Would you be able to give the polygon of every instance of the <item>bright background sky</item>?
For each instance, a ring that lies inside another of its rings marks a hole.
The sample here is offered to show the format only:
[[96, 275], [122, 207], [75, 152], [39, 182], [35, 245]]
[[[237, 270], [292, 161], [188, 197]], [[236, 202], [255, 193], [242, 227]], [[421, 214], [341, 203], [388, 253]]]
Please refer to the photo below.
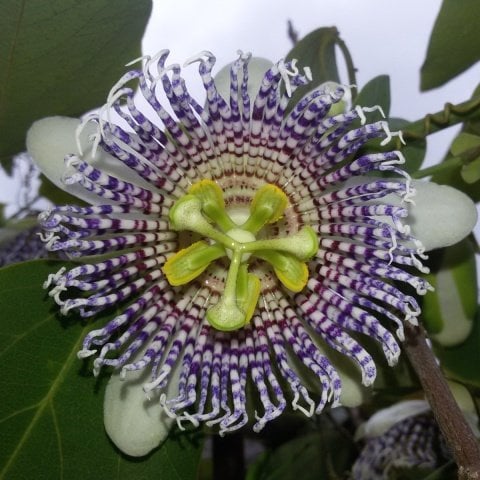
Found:
[[[172, 0], [154, 0], [154, 9], [143, 43], [143, 53], [152, 55], [161, 49], [167, 48], [171, 50], [170, 60], [183, 64], [186, 59], [203, 50], [210, 50], [216, 55], [218, 68], [235, 59], [237, 50], [250, 51], [255, 55], [265, 57], [275, 61], [285, 56], [292, 46], [287, 34], [287, 19], [291, 20], [300, 37], [321, 26], [336, 26], [351, 52], [357, 69], [357, 83], [360, 88], [370, 79], [381, 74], [389, 74], [391, 78], [392, 104], [391, 115], [413, 120], [440, 110], [446, 101], [456, 103], [468, 99], [480, 78], [480, 65], [475, 66], [446, 86], [428, 93], [419, 93], [419, 71], [424, 58], [430, 33], [441, 3], [439, 0], [405, 0], [399, 1], [377, 0]], [[431, 136], [427, 157], [433, 162], [443, 155], [454, 132], [451, 128], [448, 133]], [[197, 73], [197, 68], [194, 64], [184, 71], [190, 89], [200, 95], [202, 88]], [[3, 180], [0, 190], [0, 202], [10, 202], [16, 183]]]
[[[360, 87], [373, 77], [382, 74], [389, 74], [391, 78], [392, 98], [392, 114], [412, 120], [440, 110], [446, 100], [455, 103], [468, 99], [480, 78], [480, 69], [478, 65], [446, 86], [429, 93], [419, 94], [419, 71], [424, 58], [430, 33], [441, 3], [439, 0], [405, 0], [399, 1], [377, 0], [240, 0], [159, 0], [154, 3], [154, 11], [144, 39], [143, 52], [152, 54], [163, 48], [171, 49], [171, 59], [182, 64], [185, 59], [202, 50], [211, 50], [216, 56], [219, 67], [234, 60], [238, 48], [275, 61], [285, 56], [292, 46], [287, 34], [287, 19], [291, 20], [300, 37], [321, 26], [336, 26], [350, 50], [357, 68], [357, 82]], [[197, 67], [191, 66], [193, 75]]]

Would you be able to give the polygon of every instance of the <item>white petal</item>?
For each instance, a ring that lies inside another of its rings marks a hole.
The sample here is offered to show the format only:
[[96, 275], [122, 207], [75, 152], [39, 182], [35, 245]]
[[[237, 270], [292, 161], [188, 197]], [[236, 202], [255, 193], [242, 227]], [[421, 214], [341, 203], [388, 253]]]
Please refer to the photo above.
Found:
[[[473, 229], [478, 217], [475, 205], [469, 197], [455, 188], [426, 181], [412, 180], [411, 187], [416, 190], [416, 194], [411, 198], [413, 202], [403, 202], [399, 195], [391, 194], [370, 203], [379, 204], [402, 205], [408, 208], [409, 214], [407, 218], [403, 219], [403, 223], [411, 227], [411, 236], [421, 241], [426, 251], [449, 246], [458, 242], [467, 236]], [[358, 176], [348, 180], [345, 185], [350, 186], [378, 181], [378, 177]], [[380, 217], [381, 221], [393, 224], [389, 218]], [[406, 182], [401, 178], [391, 178], [397, 181]]]
[[356, 440], [366, 437], [368, 438], [380, 436], [388, 430], [395, 424], [407, 418], [429, 411], [431, 406], [424, 400], [409, 400], [397, 403], [385, 409], [380, 410], [376, 413], [366, 422], [360, 426], [355, 435]]
[[119, 374], [112, 375], [106, 389], [104, 403], [104, 423], [106, 431], [112, 441], [121, 451], [130, 456], [139, 457], [146, 455], [161, 444], [166, 438], [175, 420], [167, 416], [159, 401], [158, 395], [153, 394], [150, 400], [146, 398], [143, 386], [150, 378], [148, 369], [144, 371], [128, 372], [125, 380], [121, 380]]
[[[71, 172], [67, 171], [64, 159], [68, 155], [74, 154], [79, 155], [76, 140], [76, 131], [81, 122], [79, 118], [59, 117], [49, 117], [36, 121], [29, 129], [26, 140], [27, 150], [46, 177], [59, 188], [91, 204], [99, 203], [99, 197], [88, 192], [78, 184], [65, 185], [63, 178]], [[114, 157], [106, 153], [100, 147], [93, 158], [91, 154], [93, 143], [90, 137], [96, 133], [96, 124], [89, 122], [82, 131], [80, 141], [83, 151], [83, 159], [92, 165], [119, 178], [144, 186], [148, 186], [148, 184], [120, 161]]]
[[361, 380], [357, 373], [355, 377], [335, 365], [337, 369], [342, 382], [340, 398], [340, 402], [343, 407], [352, 408], [358, 407], [364, 404], [371, 393], [371, 391], [362, 385]]
[[[259, 90], [265, 73], [273, 64], [271, 61], [260, 57], [252, 57], [248, 64], [248, 93], [252, 102]], [[215, 76], [214, 80], [218, 91], [224, 99], [228, 101], [230, 98], [230, 69], [232, 64], [228, 64], [221, 69]], [[243, 70], [240, 70], [238, 76], [239, 89], [243, 79]]]
[[415, 204], [410, 207], [410, 214], [407, 221], [411, 228], [412, 235], [421, 241], [427, 251], [452, 245], [463, 239], [471, 232], [477, 221], [477, 212], [474, 204], [468, 196], [452, 187], [443, 185], [438, 185], [432, 182], [413, 181], [412, 185], [417, 192], [413, 200]]

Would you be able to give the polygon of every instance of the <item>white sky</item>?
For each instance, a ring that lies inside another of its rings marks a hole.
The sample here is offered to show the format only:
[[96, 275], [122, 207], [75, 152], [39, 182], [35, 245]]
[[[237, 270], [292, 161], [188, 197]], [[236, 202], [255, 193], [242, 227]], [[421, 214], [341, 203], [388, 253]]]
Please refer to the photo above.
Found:
[[172, 59], [182, 64], [185, 59], [202, 50], [210, 50], [216, 55], [218, 67], [235, 60], [237, 48], [275, 61], [286, 55], [292, 45], [287, 36], [287, 19], [291, 20], [301, 37], [321, 26], [336, 26], [351, 52], [358, 70], [357, 80], [360, 87], [376, 75], [388, 73], [391, 77], [392, 97], [392, 114], [412, 120], [419, 118], [426, 113], [438, 111], [445, 101], [458, 102], [468, 99], [480, 78], [480, 69], [478, 65], [467, 74], [460, 77], [447, 86], [425, 94], [419, 94], [419, 71], [424, 58], [430, 33], [441, 2], [437, 0], [309, 0], [154, 0], [154, 11], [143, 42], [143, 52], [152, 54], [163, 48], [170, 49]]
[[[171, 50], [171, 60], [182, 64], [186, 59], [203, 50], [210, 50], [216, 55], [218, 68], [234, 60], [238, 48], [275, 61], [286, 55], [292, 45], [287, 36], [287, 19], [291, 20], [300, 37], [321, 26], [336, 26], [350, 50], [357, 68], [357, 82], [359, 87], [378, 74], [389, 74], [391, 78], [392, 100], [391, 115], [414, 120], [440, 110], [446, 101], [456, 103], [468, 99], [480, 78], [480, 66], [477, 65], [444, 87], [428, 93], [419, 93], [419, 71], [424, 58], [430, 33], [441, 2], [437, 0], [288, 0], [154, 0], [154, 11], [143, 42], [143, 52], [151, 55], [166, 47]], [[431, 139], [428, 155], [431, 160], [437, 160], [445, 151], [449, 142], [444, 134], [435, 134]], [[203, 91], [194, 66], [190, 66], [186, 73], [188, 84], [192, 90]], [[14, 183], [1, 180], [0, 202], [11, 202]]]

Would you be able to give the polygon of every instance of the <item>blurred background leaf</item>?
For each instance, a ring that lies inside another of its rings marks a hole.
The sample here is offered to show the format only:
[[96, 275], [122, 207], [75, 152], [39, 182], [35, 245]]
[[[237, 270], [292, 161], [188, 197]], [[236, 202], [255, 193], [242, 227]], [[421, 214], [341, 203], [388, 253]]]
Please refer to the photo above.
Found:
[[480, 18], [480, 2], [476, 0], [444, 0], [434, 25], [429, 42], [426, 57], [421, 68], [421, 90], [426, 91], [441, 86], [467, 69], [480, 59], [480, 30], [477, 22], [471, 20]]
[[110, 88], [124, 71], [124, 64], [141, 55], [141, 41], [151, 10], [151, 0], [115, 0], [44, 0], [40, 2], [11, 0], [3, 0], [0, 21], [0, 161], [8, 167], [11, 156], [23, 150], [26, 131], [34, 120], [51, 115], [77, 116], [102, 104]]
[[[358, 105], [364, 107], [372, 107], [377, 105], [381, 107], [386, 118], [389, 118], [391, 100], [390, 95], [390, 77], [387, 75], [380, 75], [375, 77], [365, 84], [358, 94], [354, 102], [354, 105]], [[376, 119], [376, 117], [372, 117], [370, 113], [369, 119]], [[380, 111], [377, 119], [381, 119]]]
[[59, 263], [38, 260], [0, 269], [0, 280], [2, 321], [0, 325], [0, 359], [2, 366], [0, 381], [2, 400], [0, 404], [0, 435], [2, 442], [0, 453], [0, 478], [11, 480], [33, 478], [40, 480], [99, 478], [97, 479], [147, 479], [154, 478], [190, 480], [196, 476], [202, 444], [199, 434], [172, 432], [164, 444], [145, 458], [131, 459], [120, 453], [108, 440], [103, 428], [103, 396], [107, 377], [93, 378], [86, 364], [77, 359], [76, 353], [85, 334], [105, 321], [105, 315], [101, 315], [93, 324], [82, 322], [76, 316], [57, 318], [58, 309], [42, 288], [43, 281], [60, 267]]
[[247, 480], [289, 480], [297, 478], [304, 480], [338, 480], [345, 477], [345, 473], [349, 468], [355, 455], [356, 449], [352, 439], [330, 422], [322, 419], [318, 431], [296, 437], [276, 448], [267, 452], [256, 460], [250, 467], [247, 473]]
[[447, 377], [473, 387], [480, 388], [480, 370], [478, 367], [480, 364], [480, 309], [478, 309], [473, 324], [473, 328], [467, 339], [461, 344], [451, 347], [444, 347], [436, 346], [435, 351], [447, 375]]
[[340, 78], [338, 73], [335, 48], [339, 38], [339, 33], [336, 27], [322, 27], [310, 33], [300, 40], [286, 56], [287, 60], [298, 59], [298, 68], [302, 68], [307, 66], [311, 69], [312, 77], [312, 81], [306, 85], [298, 88], [292, 96], [290, 105], [295, 105], [304, 95], [317, 86], [327, 81], [340, 82]]
[[[475, 137], [480, 137], [480, 113], [477, 108], [466, 116], [461, 130], [454, 139], [448, 151], [443, 160], [443, 164], [445, 168], [433, 174], [431, 180], [436, 183], [450, 185], [462, 191], [471, 197], [475, 203], [480, 201], [480, 179], [476, 180], [478, 172], [475, 168], [477, 156], [477, 147], [472, 144], [472, 135], [474, 142]], [[477, 104], [480, 97], [480, 84], [474, 91], [471, 98], [471, 104]], [[469, 137], [464, 137], [466, 133]], [[465, 138], [469, 138], [468, 143]]]
[[452, 346], [462, 343], [471, 332], [477, 309], [477, 298], [478, 292], [476, 262], [475, 257], [475, 247], [469, 237], [448, 248], [438, 250], [431, 252], [428, 262], [431, 272], [425, 277], [436, 290], [422, 298], [422, 312], [421, 316], [422, 322], [434, 340], [445, 346]]
[[353, 436], [341, 425], [341, 413], [338, 418], [331, 411], [331, 414], [317, 416], [314, 421], [305, 421], [302, 428], [299, 423], [296, 429], [294, 421], [289, 424], [286, 416], [262, 432], [270, 445], [267, 450], [252, 463], [247, 472], [246, 480], [289, 480], [296, 478], [304, 480], [316, 479], [329, 480], [339, 480], [346, 477], [346, 472], [350, 469], [353, 460], [358, 452], [353, 440]]

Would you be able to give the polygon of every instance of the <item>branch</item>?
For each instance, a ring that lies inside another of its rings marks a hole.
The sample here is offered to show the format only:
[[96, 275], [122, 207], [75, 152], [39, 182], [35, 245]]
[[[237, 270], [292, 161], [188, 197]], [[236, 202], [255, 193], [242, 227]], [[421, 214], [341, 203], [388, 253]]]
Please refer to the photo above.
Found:
[[424, 327], [415, 327], [407, 322], [405, 326], [405, 340], [404, 347], [411, 364], [418, 377], [436, 420], [458, 467], [459, 480], [469, 480], [480, 479], [480, 447], [452, 394], [432, 351], [427, 344]]
[[446, 103], [441, 111], [432, 114], [428, 114], [423, 118], [411, 123], [404, 129], [402, 129], [405, 140], [418, 140], [423, 139], [431, 134], [465, 121], [469, 119], [474, 115], [480, 113], [480, 97], [476, 97], [456, 105], [450, 103]]

